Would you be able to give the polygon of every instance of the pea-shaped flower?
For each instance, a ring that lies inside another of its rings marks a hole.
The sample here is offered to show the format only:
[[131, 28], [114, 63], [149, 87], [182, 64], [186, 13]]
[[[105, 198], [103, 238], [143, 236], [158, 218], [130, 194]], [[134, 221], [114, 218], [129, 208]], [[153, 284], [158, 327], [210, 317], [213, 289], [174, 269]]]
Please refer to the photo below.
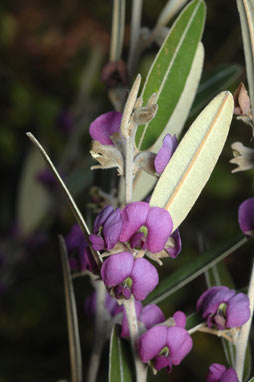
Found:
[[146, 363], [152, 361], [156, 371], [166, 367], [168, 372], [170, 372], [173, 365], [179, 365], [187, 354], [189, 353], [192, 347], [192, 340], [188, 332], [184, 329], [186, 318], [182, 312], [176, 312], [173, 316], [175, 322], [175, 326], [168, 327], [165, 325], [154, 326], [141, 336], [139, 342], [139, 354], [142, 361]]
[[227, 369], [224, 365], [216, 363], [213, 363], [209, 368], [209, 372], [207, 378], [207, 382], [238, 382], [238, 378], [235, 370], [231, 367]]
[[144, 300], [151, 291], [155, 288], [158, 283], [159, 279], [157, 270], [150, 262], [143, 258], [134, 259], [133, 254], [126, 252], [122, 252], [117, 254], [113, 254], [104, 261], [101, 270], [101, 277], [107, 287], [114, 288], [115, 297], [119, 298], [123, 297], [129, 299], [132, 293], [135, 299], [140, 301]]
[[160, 207], [151, 207], [147, 202], [132, 202], [123, 209], [122, 214], [123, 227], [120, 237], [120, 242], [125, 242], [130, 241], [131, 247], [134, 248], [146, 249], [154, 253], [162, 251], [172, 231], [173, 225], [169, 212]]
[[248, 235], [253, 236], [254, 234], [254, 197], [252, 197], [241, 203], [241, 204], [238, 211], [238, 220], [240, 227], [240, 228], [245, 235]]
[[94, 224], [93, 233], [89, 237], [93, 248], [98, 251], [103, 249], [110, 250], [116, 245], [119, 240], [120, 235], [122, 227], [122, 222], [121, 213], [119, 208], [115, 210], [112, 206], [109, 205], [104, 208], [98, 215], [95, 220]]
[[163, 138], [163, 143], [159, 151], [156, 155], [154, 161], [154, 165], [155, 169], [158, 174], [162, 174], [162, 173], [169, 162], [171, 157], [176, 149], [177, 145], [178, 145], [178, 141], [175, 135], [173, 137], [172, 135], [168, 134]]
[[122, 115], [120, 112], [112, 111], [103, 114], [96, 118], [91, 124], [89, 128], [89, 132], [92, 138], [97, 141], [104, 145], [113, 145], [113, 143], [111, 139], [110, 138], [111, 135], [120, 130], [120, 126]]
[[234, 290], [232, 290], [225, 286], [215, 286], [217, 287], [212, 287], [205, 291], [200, 297], [197, 302], [197, 310], [201, 312], [202, 316], [207, 322], [208, 327], [210, 328], [213, 326], [217, 327], [217, 329], [222, 330], [229, 328], [239, 327], [249, 320], [250, 313], [249, 304], [249, 300], [248, 296], [243, 293], [238, 293]]

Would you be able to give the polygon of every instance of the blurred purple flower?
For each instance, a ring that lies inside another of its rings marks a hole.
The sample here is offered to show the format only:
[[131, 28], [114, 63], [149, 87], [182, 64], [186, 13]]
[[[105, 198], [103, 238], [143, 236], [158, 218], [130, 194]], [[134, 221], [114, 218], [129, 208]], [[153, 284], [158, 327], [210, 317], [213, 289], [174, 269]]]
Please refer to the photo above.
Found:
[[91, 137], [95, 140], [100, 142], [101, 144], [106, 145], [113, 145], [113, 143], [110, 137], [113, 133], [117, 132], [120, 130], [120, 126], [122, 115], [120, 112], [112, 111], [113, 112], [108, 112], [101, 115], [94, 120], [91, 124], [89, 128], [89, 132]]
[[117, 243], [119, 239], [122, 227], [122, 221], [121, 212], [119, 208], [115, 210], [112, 206], [106, 206], [98, 215], [95, 220], [94, 225], [93, 233], [91, 234], [89, 238], [92, 244], [92, 247], [97, 251], [105, 249], [108, 250], [112, 249]]
[[[96, 310], [96, 292], [94, 291], [93, 293], [86, 297], [84, 306], [85, 312], [88, 317], [92, 317], [95, 316]], [[105, 307], [109, 314], [109, 315], [113, 317], [115, 315], [114, 312], [118, 305], [115, 299], [113, 298], [106, 292], [105, 303]]]
[[70, 133], [74, 126], [74, 121], [72, 116], [69, 112], [65, 110], [61, 110], [57, 116], [56, 123], [58, 128], [64, 132], [66, 133]]
[[156, 269], [150, 262], [143, 258], [134, 259], [132, 254], [125, 252], [120, 253], [111, 255], [104, 261], [101, 270], [101, 277], [107, 287], [114, 287], [114, 292], [117, 298], [123, 297], [129, 299], [132, 293], [136, 300], [143, 301], [147, 296], [156, 286], [159, 280], [158, 273]]
[[54, 175], [50, 169], [45, 169], [41, 171], [36, 175], [36, 177], [37, 181], [43, 185], [49, 190], [51, 191], [55, 189], [57, 185], [57, 182]]
[[176, 258], [181, 251], [182, 247], [182, 243], [179, 230], [177, 228], [170, 237], [165, 247], [165, 249], [170, 257], [172, 258]]
[[240, 204], [238, 211], [238, 220], [240, 227], [240, 228], [245, 235], [249, 235], [253, 236], [254, 234], [254, 197], [251, 197]]
[[166, 367], [168, 372], [170, 372], [173, 365], [179, 365], [183, 359], [190, 351], [192, 347], [192, 340], [190, 336], [183, 326], [185, 326], [186, 318], [183, 312], [176, 312], [173, 317], [175, 320], [175, 326], [170, 327], [163, 325], [156, 326], [150, 329], [140, 337], [139, 344], [139, 354], [142, 361], [146, 363], [152, 360], [156, 370]]
[[236, 294], [236, 290], [232, 290], [225, 286], [216, 286], [210, 288], [203, 293], [198, 300], [197, 305], [197, 310], [201, 312], [202, 316], [207, 322], [208, 327], [210, 328], [214, 325], [217, 329], [222, 330], [229, 328], [239, 327], [249, 320], [250, 313], [249, 304], [249, 300], [248, 296], [242, 293]]
[[216, 363], [213, 363], [209, 368], [209, 372], [207, 378], [207, 382], [238, 382], [238, 378], [235, 370], [231, 367], [227, 369], [224, 365]]
[[178, 141], [175, 135], [173, 137], [169, 134], [168, 134], [163, 138], [163, 143], [159, 151], [155, 157], [154, 161], [154, 165], [155, 169], [158, 174], [162, 174], [162, 173], [169, 162], [170, 159], [176, 149], [177, 145], [178, 145]]
[[[165, 317], [163, 313], [160, 308], [156, 305], [154, 304], [150, 304], [143, 307], [141, 302], [137, 301], [135, 301], [136, 316], [138, 321], [144, 324], [145, 329], [149, 329], [155, 325], [160, 323], [164, 321]], [[129, 337], [129, 330], [127, 317], [126, 312], [122, 304], [121, 306], [118, 305], [115, 309], [113, 313], [114, 316], [122, 312], [123, 312], [122, 326], [121, 333], [121, 337]]]
[[65, 237], [65, 241], [67, 249], [69, 254], [75, 250], [77, 251], [77, 257], [69, 256], [69, 263], [72, 270], [81, 271], [89, 270], [90, 272], [95, 273], [98, 271], [96, 263], [93, 257], [88, 244], [81, 229], [78, 224], [74, 224], [69, 234]]
[[169, 212], [160, 207], [151, 207], [147, 202], [135, 202], [129, 204], [123, 209], [122, 214], [123, 226], [120, 238], [120, 242], [126, 242], [130, 240], [131, 248], [137, 248], [148, 249], [149, 251], [154, 253], [162, 251], [172, 231], [173, 225]]

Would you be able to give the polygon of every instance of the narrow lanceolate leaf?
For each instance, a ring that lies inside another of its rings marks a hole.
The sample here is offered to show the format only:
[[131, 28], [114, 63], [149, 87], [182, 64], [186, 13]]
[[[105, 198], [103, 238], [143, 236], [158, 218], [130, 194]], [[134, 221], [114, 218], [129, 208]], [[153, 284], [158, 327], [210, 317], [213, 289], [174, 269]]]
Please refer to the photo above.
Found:
[[[189, 263], [179, 268], [169, 276], [161, 280], [158, 286], [148, 297], [145, 301], [145, 304], [156, 303], [164, 299], [193, 280], [223, 259], [234, 252], [249, 240], [241, 235], [241, 237], [236, 237], [214, 249], [204, 253], [196, 257]], [[184, 257], [184, 254], [180, 255]]]
[[[203, 66], [204, 56], [204, 51], [203, 44], [200, 42], [193, 61], [190, 73], [186, 79], [185, 87], [184, 88], [176, 106], [163, 132], [159, 137], [155, 143], [149, 150], [155, 153], [158, 152], [162, 144], [163, 139], [166, 134], [176, 135], [178, 137], [180, 136], [187, 118], [194, 98], [196, 93], [200, 78]], [[150, 193], [156, 182], [158, 179], [141, 170], [137, 174], [134, 181], [133, 196], [133, 201], [139, 201], [143, 199]], [[145, 183], [146, 187], [143, 187]]]
[[59, 236], [59, 240], [61, 259], [63, 272], [66, 309], [68, 331], [69, 341], [70, 357], [72, 382], [82, 382], [82, 363], [80, 343], [79, 334], [77, 314], [75, 298], [73, 287], [71, 274], [69, 264], [67, 251], [63, 237]]
[[24, 166], [20, 184], [18, 200], [18, 226], [21, 230], [23, 234], [30, 234], [40, 223], [45, 216], [50, 205], [50, 198], [49, 194], [43, 185], [38, 182], [38, 176], [40, 172], [46, 169], [45, 163], [40, 154], [36, 151], [31, 149], [27, 157]]
[[118, 325], [115, 325], [112, 329], [110, 340], [109, 365], [109, 375], [108, 382], [130, 382], [135, 381], [135, 373], [133, 376], [133, 370], [136, 370], [132, 364], [131, 356], [131, 352], [127, 342], [121, 339], [119, 335], [120, 331]]
[[204, 321], [200, 314], [201, 313], [196, 312], [187, 316], [186, 325], [186, 330], [190, 331], [190, 335], [192, 330], [195, 330], [195, 328], [201, 325]]
[[189, 116], [190, 118], [198, 114], [210, 101], [217, 94], [225, 89], [229, 89], [233, 86], [239, 83], [243, 70], [242, 66], [235, 64], [228, 65], [220, 65], [214, 69], [211, 69], [203, 73], [201, 78], [199, 87], [192, 107]]
[[158, 111], [155, 118], [148, 124], [139, 127], [137, 131], [136, 140], [137, 146], [143, 150], [149, 148], [157, 139], [163, 131], [177, 104], [183, 90], [193, 62], [198, 45], [202, 35], [205, 17], [205, 5], [203, 0], [193, 0], [181, 13], [175, 22], [159, 51], [153, 63], [146, 79], [142, 93], [144, 104], [146, 104], [149, 98], [153, 93], [157, 93]]
[[174, 230], [178, 227], [187, 215], [194, 204], [210, 176], [224, 145], [229, 129], [232, 118], [234, 104], [232, 95], [228, 92], [222, 92], [210, 102], [193, 123], [181, 141], [167, 166], [161, 176], [155, 188], [150, 202], [151, 206], [157, 206], [167, 209], [172, 217]]
[[253, 377], [247, 382], [254, 382], [254, 377]]
[[243, 40], [246, 65], [248, 83], [249, 87], [249, 91], [251, 102], [251, 108], [254, 119], [254, 4], [253, 0], [237, 0], [238, 12], [239, 10]]

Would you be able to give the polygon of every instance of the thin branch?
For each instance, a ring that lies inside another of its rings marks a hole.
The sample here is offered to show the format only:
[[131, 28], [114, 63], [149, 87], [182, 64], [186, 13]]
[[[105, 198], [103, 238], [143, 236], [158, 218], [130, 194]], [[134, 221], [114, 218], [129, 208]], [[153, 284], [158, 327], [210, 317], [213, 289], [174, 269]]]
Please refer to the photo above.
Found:
[[[65, 184], [61, 178], [53, 163], [49, 157], [45, 150], [33, 135], [31, 132], [26, 133], [26, 134], [32, 142], [36, 148], [40, 151], [43, 157], [51, 169], [54, 174], [56, 179], [65, 195], [68, 201], [73, 214], [83, 232], [85, 236], [89, 243], [89, 236], [90, 232], [86, 223], [75, 202], [67, 188]], [[102, 260], [101, 260], [99, 252], [93, 250], [93, 248], [90, 248], [97, 265], [101, 265], [100, 264]]]
[[114, 0], [113, 3], [113, 7], [112, 26], [111, 33], [110, 56], [110, 61], [112, 62], [120, 60], [122, 53], [123, 41], [124, 37], [125, 17], [125, 0]]

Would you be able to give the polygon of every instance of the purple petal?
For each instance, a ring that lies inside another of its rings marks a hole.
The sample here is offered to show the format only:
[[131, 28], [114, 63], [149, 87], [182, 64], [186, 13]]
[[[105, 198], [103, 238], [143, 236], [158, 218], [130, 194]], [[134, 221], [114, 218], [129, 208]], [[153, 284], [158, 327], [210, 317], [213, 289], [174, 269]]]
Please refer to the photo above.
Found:
[[167, 345], [170, 349], [169, 356], [172, 361], [173, 366], [174, 365], [179, 365], [185, 356], [191, 351], [192, 347], [192, 340], [190, 336], [186, 330], [182, 328], [174, 326], [175, 327], [172, 327], [168, 328], [167, 335]]
[[152, 252], [160, 252], [164, 247], [172, 231], [173, 225], [170, 215], [167, 211], [162, 208], [156, 207], [151, 207], [146, 220], [146, 225], [148, 229], [147, 242], [147, 249]]
[[125, 252], [121, 252], [123, 253], [114, 254], [107, 258], [103, 263], [101, 269], [101, 276], [106, 286], [111, 287], [115, 286], [122, 283], [125, 279], [131, 275], [134, 262], [134, 259], [131, 253]]
[[97, 236], [97, 235], [92, 233], [91, 235], [90, 233], [89, 239], [91, 243], [94, 250], [96, 251], [100, 251], [104, 249], [105, 245], [103, 238], [101, 236]]
[[250, 316], [249, 300], [248, 296], [242, 293], [238, 293], [240, 294], [237, 294], [229, 300], [227, 304], [226, 315], [227, 318], [226, 325], [227, 328], [231, 328], [238, 327], [242, 325], [246, 322], [247, 322]]
[[130, 240], [130, 242], [131, 248], [146, 249], [146, 238], [143, 232], [138, 232], [132, 236]]
[[178, 311], [174, 313], [173, 318], [175, 322], [175, 326], [183, 328], [185, 328], [186, 322], [186, 316], [182, 311]]
[[68, 251], [71, 251], [79, 246], [84, 239], [84, 235], [79, 225], [78, 224], [74, 224], [71, 229], [70, 233], [65, 237], [65, 241]]
[[110, 315], [113, 316], [113, 313], [116, 308], [117, 306], [118, 308], [118, 304], [115, 299], [111, 297], [108, 293], [106, 293], [105, 306]]
[[116, 286], [114, 291], [115, 295], [116, 298], [119, 299], [123, 297], [126, 299], [129, 299], [130, 298], [132, 293], [130, 288], [128, 287], [124, 287], [123, 285], [119, 285], [117, 286]]
[[71, 269], [71, 270], [75, 271], [79, 270], [79, 265], [77, 259], [73, 257], [69, 257], [69, 265]]
[[131, 274], [132, 282], [133, 280], [132, 287], [132, 292], [136, 300], [143, 301], [148, 295], [158, 284], [159, 278], [157, 270], [150, 262], [143, 258], [139, 258], [135, 260], [133, 268]]
[[103, 231], [104, 241], [105, 239], [106, 249], [108, 250], [112, 249], [117, 243], [119, 241], [120, 235], [122, 228], [122, 220], [121, 213], [120, 209], [116, 209], [108, 218], [105, 223]]
[[[216, 313], [218, 308], [221, 303], [225, 303], [231, 298], [235, 295], [235, 291], [228, 288], [224, 286], [218, 286], [210, 288], [201, 295], [197, 303], [197, 310], [199, 310], [202, 314], [203, 319], [207, 319], [209, 315], [214, 314]], [[210, 324], [209, 327], [211, 326]]]
[[164, 321], [165, 319], [165, 317], [163, 313], [160, 308], [156, 305], [155, 304], [151, 304], [149, 305], [148, 305], [143, 308], [139, 318], [139, 321], [143, 322], [144, 325], [146, 329], [150, 329], [151, 327]]
[[151, 360], [159, 354], [162, 349], [166, 346], [167, 346], [167, 329], [169, 329], [165, 326], [156, 326], [150, 329], [140, 337], [139, 344], [139, 353], [140, 357], [143, 362], [147, 362]]
[[173, 137], [169, 134], [168, 134], [164, 137], [162, 146], [159, 151], [155, 158], [154, 163], [155, 169], [158, 174], [161, 174], [164, 170], [168, 163], [172, 155], [176, 148], [178, 143], [177, 139], [175, 135]]
[[159, 371], [160, 370], [165, 367], [167, 367], [171, 372], [172, 364], [172, 363], [169, 357], [165, 356], [157, 356], [153, 361], [155, 369]]
[[220, 379], [220, 382], [238, 382], [238, 379], [236, 371], [231, 367], [229, 367], [223, 374]]
[[88, 269], [91, 272], [95, 274], [98, 274], [98, 267], [92, 254], [90, 249], [87, 245], [87, 244], [84, 239], [84, 243], [80, 245], [78, 249], [79, 259], [81, 271], [84, 271]]
[[254, 233], [254, 197], [251, 197], [243, 202], [240, 206], [238, 212], [238, 220], [240, 227], [240, 228], [244, 234], [249, 235], [253, 235]]
[[129, 240], [140, 228], [141, 226], [145, 225], [145, 224], [150, 208], [149, 204], [145, 202], [135, 202], [126, 206], [122, 212], [123, 228], [120, 236], [120, 240], [121, 242], [125, 242]]
[[172, 247], [167, 247], [165, 248], [171, 258], [176, 258], [181, 251], [182, 247], [182, 243], [179, 230], [177, 229], [176, 229], [171, 236], [174, 239], [175, 245], [172, 249]]
[[226, 367], [224, 365], [216, 363], [213, 363], [209, 368], [209, 372], [207, 378], [207, 382], [215, 382], [220, 380], [220, 378], [225, 371], [226, 371]]
[[93, 232], [97, 234], [99, 231], [100, 227], [102, 227], [105, 223], [109, 216], [114, 212], [114, 208], [112, 206], [108, 205], [109, 206], [104, 207], [101, 211], [97, 216], [94, 223], [94, 227]]
[[112, 141], [110, 138], [111, 135], [116, 132], [119, 131], [122, 115], [120, 112], [111, 111], [113, 112], [108, 112], [97, 117], [91, 124], [89, 128], [89, 132], [92, 138], [93, 139], [99, 141], [101, 144], [106, 145], [113, 145]]

